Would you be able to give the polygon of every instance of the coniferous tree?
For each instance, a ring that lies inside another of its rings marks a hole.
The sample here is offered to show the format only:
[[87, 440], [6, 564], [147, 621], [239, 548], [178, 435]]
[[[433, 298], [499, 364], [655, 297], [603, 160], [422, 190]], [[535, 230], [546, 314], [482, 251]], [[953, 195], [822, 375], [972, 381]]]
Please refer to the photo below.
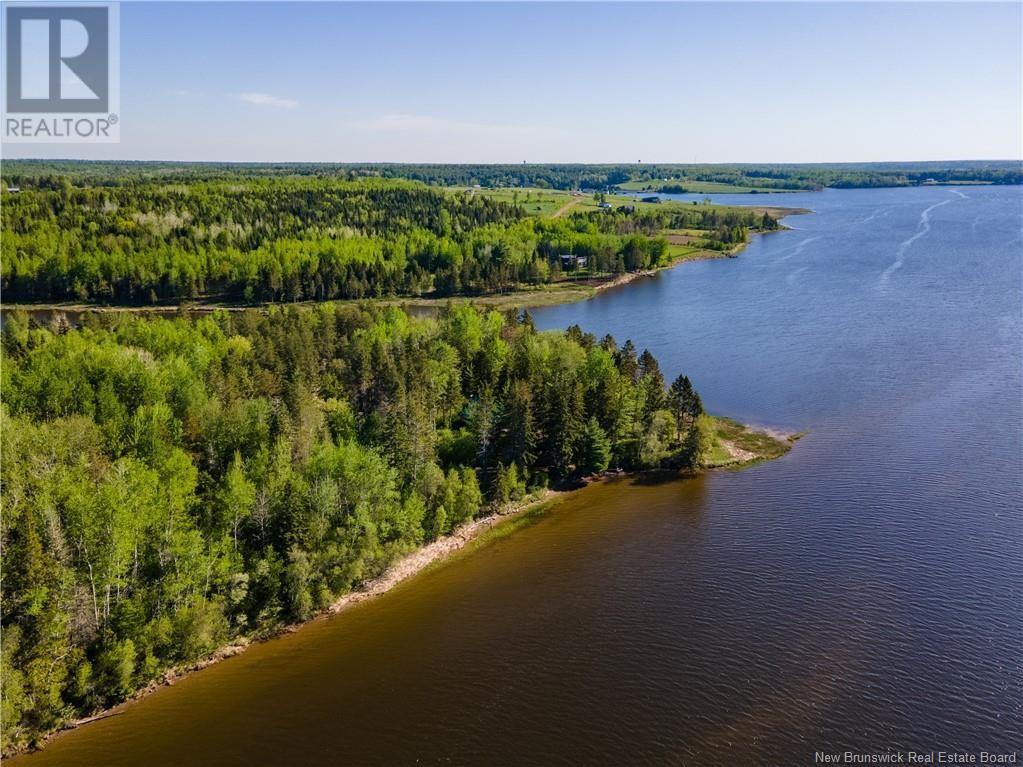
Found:
[[580, 472], [587, 474], [599, 473], [607, 470], [611, 457], [611, 448], [610, 441], [595, 418], [591, 417], [587, 422], [581, 437], [580, 458]]

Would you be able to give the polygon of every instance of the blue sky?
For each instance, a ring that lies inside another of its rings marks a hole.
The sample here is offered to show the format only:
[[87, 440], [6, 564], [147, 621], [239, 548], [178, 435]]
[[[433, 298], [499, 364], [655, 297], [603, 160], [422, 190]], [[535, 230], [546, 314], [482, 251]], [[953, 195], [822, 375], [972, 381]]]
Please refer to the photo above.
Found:
[[121, 143], [116, 145], [9, 145], [4, 156], [246, 161], [559, 162], [795, 162], [943, 159], [1013, 159], [1021, 157], [1021, 4], [685, 3], [628, 4], [480, 3], [122, 3], [121, 7]]

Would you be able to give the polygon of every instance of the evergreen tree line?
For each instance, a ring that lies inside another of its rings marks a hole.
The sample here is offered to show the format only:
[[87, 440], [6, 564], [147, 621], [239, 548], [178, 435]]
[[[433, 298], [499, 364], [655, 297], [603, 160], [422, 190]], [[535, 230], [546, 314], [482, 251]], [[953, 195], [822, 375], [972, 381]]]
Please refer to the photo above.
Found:
[[2, 332], [2, 521], [2, 713], [7, 747], [28, 743], [67, 720], [120, 701], [172, 665], [193, 661], [236, 637], [263, 635], [283, 623], [308, 618], [401, 555], [466, 521], [556, 482], [613, 468], [688, 468], [697, 465], [710, 446], [714, 429], [687, 377], [668, 385], [651, 353], [580, 331], [538, 332], [527, 314], [516, 318], [463, 305], [446, 308], [436, 319], [412, 319], [396, 308], [325, 304], [163, 319], [86, 314], [79, 329], [38, 327], [17, 311], [6, 316]]

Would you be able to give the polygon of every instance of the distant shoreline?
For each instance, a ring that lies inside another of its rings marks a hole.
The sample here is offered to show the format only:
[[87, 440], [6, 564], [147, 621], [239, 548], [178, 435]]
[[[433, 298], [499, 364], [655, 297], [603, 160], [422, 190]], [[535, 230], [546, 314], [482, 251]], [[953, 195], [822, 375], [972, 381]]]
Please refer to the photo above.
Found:
[[[594, 277], [562, 281], [535, 288], [525, 288], [504, 293], [492, 293], [473, 296], [457, 295], [438, 297], [407, 297], [399, 296], [353, 299], [335, 299], [324, 301], [272, 302], [249, 304], [233, 302], [220, 302], [211, 297], [173, 304], [158, 305], [94, 304], [78, 302], [0, 303], [0, 313], [24, 311], [30, 314], [52, 313], [55, 319], [61, 312], [65, 315], [131, 313], [162, 315], [173, 315], [184, 312], [210, 314], [219, 311], [267, 310], [272, 307], [307, 306], [330, 303], [347, 304], [371, 303], [421, 309], [436, 309], [449, 303], [470, 303], [497, 308], [529, 309], [578, 302], [592, 297], [604, 290], [622, 286], [644, 277], [649, 277], [684, 263], [737, 257], [749, 244], [749, 240], [725, 251], [704, 250], [679, 257], [662, 266], [605, 277]], [[772, 206], [752, 206], [757, 213], [767, 213], [776, 218], [813, 213], [810, 209]], [[772, 231], [755, 231], [750, 236], [772, 234]], [[785, 231], [789, 228], [781, 225], [777, 231]]]

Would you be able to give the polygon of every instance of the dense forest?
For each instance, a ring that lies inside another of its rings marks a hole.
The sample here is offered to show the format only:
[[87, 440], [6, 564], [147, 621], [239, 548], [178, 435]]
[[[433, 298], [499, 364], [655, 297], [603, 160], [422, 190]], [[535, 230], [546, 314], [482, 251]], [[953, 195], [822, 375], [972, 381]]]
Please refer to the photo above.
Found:
[[607, 164], [435, 165], [428, 164], [220, 163], [112, 162], [18, 160], [5, 162], [4, 179], [8, 184], [30, 187], [56, 188], [64, 182], [79, 185], [111, 185], [217, 179], [308, 176], [347, 180], [371, 177], [414, 180], [441, 186], [530, 187], [567, 190], [574, 189], [606, 190], [630, 181], [670, 181], [684, 188], [686, 181], [705, 181], [765, 189], [813, 190], [828, 187], [844, 188], [906, 186], [932, 182], [1023, 184], [1023, 165], [1017, 161], [989, 161], [795, 164]]
[[445, 308], [436, 319], [414, 320], [398, 309], [352, 304], [322, 304], [168, 319], [86, 314], [79, 329], [38, 327], [19, 311], [6, 314], [2, 330], [3, 568], [2, 714], [6, 749], [32, 742], [61, 723], [120, 701], [171, 665], [189, 663], [238, 636], [259, 636], [324, 608], [396, 557], [479, 515], [558, 482], [616, 467], [684, 469], [697, 465], [713, 441], [713, 427], [688, 379], [681, 376], [668, 387], [653, 355], [581, 332], [536, 332], [527, 313], [516, 318], [463, 305]]
[[[676, 228], [699, 230], [699, 247], [720, 251], [745, 240], [747, 230], [777, 228], [774, 219], [747, 209], [700, 205], [638, 211], [632, 205], [560, 218], [527, 215], [521, 206], [470, 191], [450, 192], [411, 181], [375, 179], [348, 181], [320, 178], [245, 178], [79, 186], [63, 175], [54, 182], [4, 194], [0, 239], [3, 255], [1, 288], [7, 302], [72, 300], [139, 305], [207, 298], [244, 303], [406, 296], [479, 295], [550, 283], [563, 277], [564, 255], [584, 256], [587, 275], [611, 275], [666, 265], [670, 252], [661, 230]], [[577, 271], [579, 262], [572, 258], [567, 269]]]

